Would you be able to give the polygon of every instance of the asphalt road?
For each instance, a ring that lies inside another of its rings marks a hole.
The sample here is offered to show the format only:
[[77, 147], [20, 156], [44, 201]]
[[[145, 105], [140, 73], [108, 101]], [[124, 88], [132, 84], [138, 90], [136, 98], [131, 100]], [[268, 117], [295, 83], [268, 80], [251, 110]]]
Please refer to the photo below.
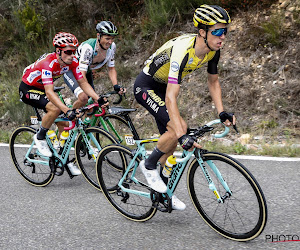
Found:
[[286, 242], [271, 242], [270, 237], [281, 236], [280, 240], [289, 239], [300, 237], [300, 161], [256, 160], [240, 160], [252, 173], [261, 185], [267, 200], [269, 216], [267, 225], [263, 233], [256, 239], [246, 243], [236, 242], [224, 238], [218, 235], [204, 223], [195, 210], [189, 198], [186, 188], [186, 181], [183, 177], [176, 191], [177, 196], [187, 204], [186, 211], [174, 211], [170, 214], [158, 212], [152, 219], [144, 223], [140, 223], [127, 220], [114, 210], [106, 200], [103, 195], [88, 184], [82, 176], [71, 179], [66, 175], [56, 177], [49, 186], [42, 188], [31, 186], [16, 171], [11, 161], [8, 148], [1, 145], [0, 150], [0, 188], [1, 192], [0, 215], [0, 249], [300, 249], [300, 241]]

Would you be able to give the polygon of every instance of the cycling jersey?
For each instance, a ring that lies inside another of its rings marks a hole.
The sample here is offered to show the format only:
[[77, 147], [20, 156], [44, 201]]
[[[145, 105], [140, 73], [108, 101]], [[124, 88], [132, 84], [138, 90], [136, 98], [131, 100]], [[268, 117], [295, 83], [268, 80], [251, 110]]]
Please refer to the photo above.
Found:
[[59, 63], [56, 56], [55, 52], [52, 53], [42, 55], [35, 63], [34, 63], [25, 68], [23, 74], [22, 81], [28, 85], [36, 87], [40, 89], [44, 89], [44, 85], [48, 85], [52, 84], [56, 80], [65, 73], [72, 70], [74, 77], [78, 80], [84, 77], [83, 76], [79, 69], [79, 65], [78, 60], [74, 56], [72, 63], [63, 67]]
[[196, 34], [186, 34], [170, 40], [157, 50], [145, 63], [146, 65], [143, 70], [144, 73], [151, 76], [157, 82], [165, 84], [169, 83], [176, 84], [180, 84], [183, 78], [188, 74], [202, 67], [206, 63], [208, 62], [208, 73], [213, 74], [218, 74], [217, 67], [220, 55], [220, 51], [210, 51], [202, 60], [197, 57], [195, 53]]
[[115, 66], [114, 57], [116, 49], [116, 46], [114, 42], [111, 45], [109, 49], [107, 49], [106, 53], [106, 57], [102, 62], [98, 62], [95, 64], [93, 64], [93, 59], [97, 54], [96, 47], [97, 49], [97, 39], [95, 38], [91, 38], [81, 44], [78, 49], [76, 53], [76, 56], [79, 60], [79, 66], [81, 71], [87, 71], [101, 68], [103, 65], [107, 64], [108, 67], [113, 67]]

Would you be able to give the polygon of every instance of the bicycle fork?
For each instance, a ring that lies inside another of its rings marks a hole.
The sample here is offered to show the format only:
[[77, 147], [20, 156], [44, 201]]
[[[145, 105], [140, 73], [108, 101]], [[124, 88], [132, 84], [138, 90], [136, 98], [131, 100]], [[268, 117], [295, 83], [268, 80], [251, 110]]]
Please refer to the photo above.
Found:
[[225, 199], [226, 199], [232, 195], [232, 193], [227, 184], [223, 178], [220, 172], [212, 160], [209, 160], [205, 161], [215, 174], [216, 176], [219, 180], [221, 184], [226, 191], [225, 195], [221, 196], [220, 195], [209, 173], [207, 170], [203, 160], [202, 159], [197, 157], [197, 160], [201, 168], [208, 183], [209, 189], [212, 190], [217, 199], [219, 203], [224, 203]]

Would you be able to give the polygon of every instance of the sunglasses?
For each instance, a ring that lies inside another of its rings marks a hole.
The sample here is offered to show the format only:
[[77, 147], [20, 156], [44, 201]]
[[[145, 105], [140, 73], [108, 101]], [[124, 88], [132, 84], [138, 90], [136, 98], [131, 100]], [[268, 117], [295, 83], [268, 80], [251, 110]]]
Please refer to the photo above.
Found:
[[61, 50], [65, 53], [63, 54], [70, 55], [74, 54], [75, 56], [76, 50]]
[[218, 28], [220, 29], [215, 29], [211, 31], [211, 34], [215, 36], [222, 36], [223, 34], [226, 35], [227, 33], [227, 28]]

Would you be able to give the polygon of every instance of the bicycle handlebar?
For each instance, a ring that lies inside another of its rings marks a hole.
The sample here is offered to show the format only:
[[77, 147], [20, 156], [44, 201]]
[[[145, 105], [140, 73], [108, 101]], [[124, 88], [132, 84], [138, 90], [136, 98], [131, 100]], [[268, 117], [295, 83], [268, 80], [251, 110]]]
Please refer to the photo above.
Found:
[[109, 96], [118, 94], [119, 95], [119, 99], [116, 101], [112, 103], [114, 104], [120, 104], [123, 98], [123, 96], [124, 94], [124, 98], [126, 99], [125, 92], [123, 95], [120, 94], [116, 91], [111, 91], [109, 92], [108, 92], [102, 95], [104, 97], [111, 97]]
[[[99, 104], [98, 103], [94, 103], [92, 104], [78, 109], [78, 113], [77, 111], [76, 114], [84, 113], [82, 115], [88, 110], [93, 108], [95, 107], [99, 107]], [[64, 127], [64, 130], [68, 130], [67, 131], [71, 130], [75, 127], [76, 123], [75, 121], [72, 121], [72, 125], [69, 127]], [[104, 112], [105, 114], [105, 111]]]
[[206, 126], [211, 127], [213, 125], [218, 124], [222, 124], [224, 127], [225, 128], [223, 133], [219, 134], [214, 134], [214, 137], [217, 138], [221, 138], [227, 135], [229, 131], [229, 127], [225, 126], [221, 121], [220, 119], [215, 119], [217, 120], [210, 121], [210, 122], [206, 124]]

